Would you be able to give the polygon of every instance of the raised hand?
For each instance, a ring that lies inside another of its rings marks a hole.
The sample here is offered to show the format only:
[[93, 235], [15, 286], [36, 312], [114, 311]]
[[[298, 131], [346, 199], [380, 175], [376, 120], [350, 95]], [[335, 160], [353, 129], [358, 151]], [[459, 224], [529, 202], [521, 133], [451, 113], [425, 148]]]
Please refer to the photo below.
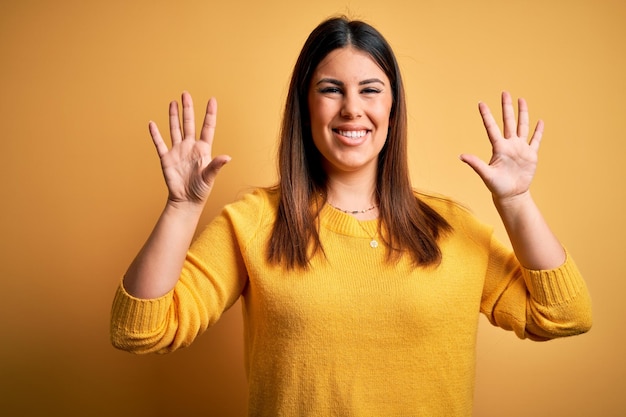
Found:
[[223, 165], [230, 161], [230, 156], [222, 155], [212, 158], [211, 154], [216, 125], [217, 113], [217, 102], [213, 97], [208, 102], [199, 140], [196, 140], [194, 111], [192, 98], [189, 93], [184, 92], [181, 99], [183, 111], [182, 118], [182, 130], [179, 115], [179, 107], [176, 101], [171, 102], [169, 108], [169, 120], [170, 132], [172, 147], [168, 149], [155, 122], [150, 121], [149, 130], [161, 162], [161, 166], [168, 190], [168, 201], [176, 204], [183, 203], [204, 204], [213, 186], [216, 175]]
[[487, 104], [479, 103], [479, 109], [487, 134], [492, 146], [492, 155], [490, 160], [487, 164], [475, 155], [465, 154], [460, 155], [461, 160], [469, 165], [479, 175], [494, 197], [501, 200], [515, 197], [528, 192], [536, 170], [539, 148], [544, 126], [541, 120], [537, 123], [529, 142], [529, 118], [527, 102], [521, 97], [518, 101], [518, 119], [516, 123], [512, 100], [509, 92], [502, 92], [503, 131], [501, 132]]

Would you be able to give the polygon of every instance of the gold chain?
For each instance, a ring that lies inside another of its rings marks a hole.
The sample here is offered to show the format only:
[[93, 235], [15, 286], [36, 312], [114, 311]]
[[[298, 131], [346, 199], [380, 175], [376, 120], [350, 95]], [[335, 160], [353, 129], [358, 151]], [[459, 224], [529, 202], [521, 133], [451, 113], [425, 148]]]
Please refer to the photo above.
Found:
[[362, 230], [369, 236], [371, 240], [370, 243], [370, 247], [375, 249], [376, 248], [380, 245], [379, 244], [376, 238], [378, 232], [376, 232], [372, 237], [370, 234], [361, 223], [361, 222], [357, 220], [357, 223]]

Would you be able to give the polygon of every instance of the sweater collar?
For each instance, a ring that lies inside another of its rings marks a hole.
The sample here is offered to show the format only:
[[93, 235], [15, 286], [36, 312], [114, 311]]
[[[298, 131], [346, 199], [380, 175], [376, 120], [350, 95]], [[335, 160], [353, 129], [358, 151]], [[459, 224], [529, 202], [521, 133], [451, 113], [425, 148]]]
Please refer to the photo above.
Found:
[[368, 237], [370, 238], [378, 233], [378, 219], [360, 221], [351, 215], [336, 209], [327, 204], [325, 204], [320, 211], [319, 216], [321, 226], [336, 233], [357, 237]]

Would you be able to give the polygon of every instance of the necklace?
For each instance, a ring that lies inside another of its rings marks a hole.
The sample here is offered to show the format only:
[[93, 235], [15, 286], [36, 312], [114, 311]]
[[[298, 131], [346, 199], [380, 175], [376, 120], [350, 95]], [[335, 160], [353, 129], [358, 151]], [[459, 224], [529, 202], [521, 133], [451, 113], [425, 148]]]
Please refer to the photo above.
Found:
[[[347, 214], [361, 214], [366, 213], [375, 209], [378, 205], [373, 205], [367, 209], [359, 210], [346, 210], [338, 207], [334, 205], [327, 201], [326, 201], [331, 207]], [[377, 232], [372, 236], [363, 226], [359, 220], [355, 219], [360, 228], [369, 236], [371, 240], [370, 243], [370, 247], [375, 249], [380, 245], [376, 239]]]
[[374, 249], [378, 247], [380, 245], [379, 244], [376, 239], [377, 233], [377, 232], [372, 236], [365, 228], [361, 223], [361, 222], [357, 220], [357, 223], [362, 230], [369, 236], [371, 240], [370, 243], [370, 247]]
[[327, 201], [328, 204], [333, 208], [348, 214], [359, 214], [366, 213], [376, 208], [377, 206], [378, 205], [374, 205], [366, 209], [362, 210], [346, 210], [338, 207], [334, 205]]

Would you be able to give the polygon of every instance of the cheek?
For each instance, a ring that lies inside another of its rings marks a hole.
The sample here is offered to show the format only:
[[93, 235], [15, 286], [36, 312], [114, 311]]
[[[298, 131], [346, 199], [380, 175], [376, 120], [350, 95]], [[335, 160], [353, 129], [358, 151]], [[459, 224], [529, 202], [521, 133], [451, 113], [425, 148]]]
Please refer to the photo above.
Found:
[[376, 115], [377, 120], [379, 128], [383, 129], [387, 129], [389, 126], [391, 122], [391, 117], [390, 108], [386, 107], [385, 108], [381, 108], [379, 112]]
[[373, 110], [373, 114], [376, 119], [380, 125], [389, 125], [391, 118], [391, 114], [392, 104], [391, 100], [385, 100], [378, 103]]
[[319, 146], [323, 141], [325, 136], [326, 124], [322, 113], [320, 113], [319, 108], [310, 107], [309, 116], [309, 127], [313, 143], [319, 151]]
[[312, 100], [310, 105], [311, 113], [316, 115], [317, 119], [322, 119], [327, 118], [327, 116], [335, 111], [336, 104], [333, 100], [321, 97]]
[[311, 129], [314, 133], [316, 131], [321, 132], [326, 131], [329, 127], [334, 117], [334, 114], [331, 107], [327, 105], [321, 105], [317, 102], [317, 106], [310, 108], [309, 113], [309, 120], [311, 124]]
[[309, 114], [309, 118], [308, 118], [312, 126], [319, 122], [320, 118], [320, 114], [321, 112], [319, 103], [314, 100], [309, 100], [309, 110], [308, 108]]

